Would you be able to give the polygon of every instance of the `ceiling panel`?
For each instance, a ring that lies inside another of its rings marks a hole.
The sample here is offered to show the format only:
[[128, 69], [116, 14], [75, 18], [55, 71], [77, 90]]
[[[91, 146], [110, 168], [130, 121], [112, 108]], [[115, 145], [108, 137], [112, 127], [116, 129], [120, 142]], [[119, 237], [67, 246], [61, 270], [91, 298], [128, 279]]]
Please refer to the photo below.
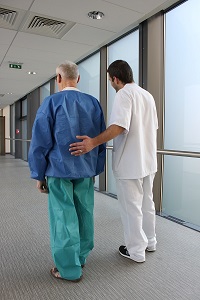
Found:
[[66, 53], [67, 50], [69, 52], [74, 50], [76, 51], [77, 46], [82, 47], [81, 50], [85, 52], [86, 51], [87, 51], [91, 48], [89, 45], [83, 44], [82, 45], [72, 42], [62, 40], [53, 38], [30, 34], [26, 33], [21, 33], [20, 31], [13, 42], [12, 47], [17, 47], [37, 50], [45, 52], [62, 53]]
[[0, 45], [10, 45], [10, 44], [15, 36], [17, 32], [16, 31], [2, 28], [0, 28]]
[[62, 40], [75, 42], [83, 44], [92, 45], [99, 45], [106, 40], [111, 38], [115, 33], [107, 30], [104, 30], [88, 26], [84, 25], [77, 24], [64, 36], [63, 36]]
[[28, 10], [31, 5], [33, 1], [34, 0], [0, 0], [0, 6], [1, 4], [3, 5], [17, 8], [21, 9]]
[[4, 60], [4, 58], [6, 55], [8, 48], [8, 46], [6, 45], [0, 45], [0, 61]]
[[163, 0], [139, 0], [141, 1], [135, 0], [122, 0], [124, 1], [118, 0], [109, 0], [110, 3], [123, 7], [133, 10], [134, 10], [141, 13], [141, 14], [145, 14], [150, 12], [151, 11], [169, 1]]

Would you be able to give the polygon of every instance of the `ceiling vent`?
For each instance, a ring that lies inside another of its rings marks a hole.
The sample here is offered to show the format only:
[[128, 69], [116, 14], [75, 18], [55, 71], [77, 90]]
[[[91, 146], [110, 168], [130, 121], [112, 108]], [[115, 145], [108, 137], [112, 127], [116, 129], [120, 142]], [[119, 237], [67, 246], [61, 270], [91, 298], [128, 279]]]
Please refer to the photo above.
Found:
[[39, 15], [41, 16], [35, 15], [34, 16], [32, 12], [31, 11], [25, 22], [20, 29], [22, 31], [27, 33], [31, 33], [49, 37], [60, 38], [64, 36], [75, 24], [76, 23], [64, 20], [63, 20], [47, 18], [47, 16]]
[[1, 6], [0, 9], [0, 28], [10, 29], [14, 30], [18, 30], [18, 29], [23, 18], [25, 14], [25, 11], [17, 9], [17, 10], [11, 7], [3, 6]]
[[33, 29], [35, 28], [44, 30], [48, 29], [52, 30], [55, 34], [59, 34], [59, 32], [64, 28], [66, 24], [63, 22], [51, 19], [41, 17], [37, 16], [35, 16], [32, 20], [28, 27], [29, 28]]
[[3, 8], [0, 7], [0, 17], [1, 21], [5, 22], [12, 26], [14, 24], [17, 14], [17, 12], [15, 11]]

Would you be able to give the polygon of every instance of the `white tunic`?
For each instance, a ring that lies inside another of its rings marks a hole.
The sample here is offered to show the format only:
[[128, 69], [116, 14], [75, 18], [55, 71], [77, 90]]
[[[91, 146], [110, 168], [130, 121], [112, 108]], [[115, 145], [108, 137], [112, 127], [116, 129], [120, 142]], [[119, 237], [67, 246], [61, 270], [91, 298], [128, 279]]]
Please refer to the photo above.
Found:
[[112, 158], [113, 164], [113, 171], [116, 178], [121, 179], [137, 179], [145, 177], [156, 172], [157, 170], [157, 134], [158, 124], [156, 108], [154, 100], [151, 94], [134, 83], [126, 84], [126, 85], [117, 92], [110, 117], [110, 125], [114, 124], [125, 128], [125, 131], [114, 139], [113, 144], [113, 154]]

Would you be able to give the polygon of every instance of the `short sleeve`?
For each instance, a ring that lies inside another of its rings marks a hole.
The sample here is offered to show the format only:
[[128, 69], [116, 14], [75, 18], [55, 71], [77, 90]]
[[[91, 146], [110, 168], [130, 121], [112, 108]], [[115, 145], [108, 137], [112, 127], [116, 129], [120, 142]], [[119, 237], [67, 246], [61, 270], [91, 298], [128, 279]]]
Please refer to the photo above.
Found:
[[131, 121], [132, 111], [132, 101], [130, 96], [127, 92], [122, 89], [118, 91], [115, 97], [115, 98], [112, 110], [110, 117], [109, 125], [117, 125], [124, 128], [127, 131], [125, 132], [126, 134], [129, 130]]

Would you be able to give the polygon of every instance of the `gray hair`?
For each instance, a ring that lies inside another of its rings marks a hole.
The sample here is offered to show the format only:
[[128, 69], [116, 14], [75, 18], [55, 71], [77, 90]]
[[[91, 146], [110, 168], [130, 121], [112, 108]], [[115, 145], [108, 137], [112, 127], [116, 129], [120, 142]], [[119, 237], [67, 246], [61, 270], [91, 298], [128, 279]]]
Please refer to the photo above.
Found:
[[79, 75], [78, 66], [74, 63], [70, 61], [65, 61], [65, 62], [59, 65], [56, 69], [56, 74], [60, 74], [63, 78], [73, 80], [77, 80], [77, 79]]

